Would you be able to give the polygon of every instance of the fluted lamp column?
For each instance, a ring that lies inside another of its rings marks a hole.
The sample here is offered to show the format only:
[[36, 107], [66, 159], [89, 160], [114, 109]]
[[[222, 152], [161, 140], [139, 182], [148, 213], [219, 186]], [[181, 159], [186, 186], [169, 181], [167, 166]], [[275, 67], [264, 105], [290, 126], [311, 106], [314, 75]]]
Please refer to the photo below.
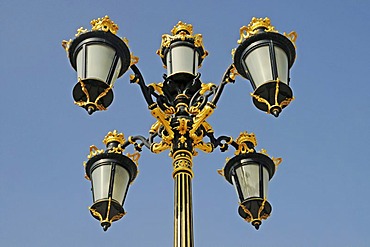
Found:
[[174, 194], [174, 247], [194, 247], [193, 224], [192, 194], [192, 180], [193, 176], [192, 167], [193, 163], [192, 158], [192, 154], [188, 151], [182, 150], [176, 152], [173, 156], [173, 162]]

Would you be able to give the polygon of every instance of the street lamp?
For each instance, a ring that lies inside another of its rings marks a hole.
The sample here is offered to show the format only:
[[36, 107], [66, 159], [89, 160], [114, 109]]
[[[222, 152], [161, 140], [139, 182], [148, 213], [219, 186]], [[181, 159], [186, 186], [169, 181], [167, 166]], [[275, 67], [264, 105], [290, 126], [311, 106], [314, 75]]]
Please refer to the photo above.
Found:
[[[264, 150], [258, 152], [254, 149], [257, 144], [254, 134], [243, 132], [234, 140], [231, 136], [215, 136], [212, 127], [206, 120], [214, 111], [225, 86], [230, 83], [234, 83], [238, 74], [249, 80], [255, 90], [252, 96], [256, 108], [278, 117], [281, 112], [294, 98], [289, 85], [289, 71], [295, 60], [295, 41], [297, 36], [295, 32], [281, 34], [276, 31], [268, 18], [253, 18], [250, 24], [240, 29], [239, 46], [232, 52], [234, 61], [227, 69], [219, 85], [202, 83], [198, 70], [208, 53], [204, 48], [202, 35], [193, 33], [193, 26], [179, 21], [169, 34], [163, 34], [160, 48], [157, 52], [167, 70], [163, 82], [146, 85], [142, 75], [136, 64], [139, 60], [128, 49], [127, 40], [116, 37], [118, 26], [106, 16], [91, 22], [92, 30], [80, 28], [74, 40], [63, 41], [62, 45], [67, 52], [72, 66], [77, 72], [78, 81], [73, 91], [74, 103], [86, 109], [90, 115], [96, 111], [106, 110], [113, 100], [113, 83], [130, 68], [133, 72], [129, 81], [139, 85], [149, 109], [156, 122], [151, 126], [148, 137], [140, 136], [130, 136], [125, 140], [123, 134], [116, 131], [109, 132], [103, 141], [106, 146], [105, 150], [92, 146], [85, 166], [87, 179], [92, 181], [93, 204], [90, 208], [92, 215], [101, 222], [102, 228], [106, 231], [112, 222], [122, 218], [124, 214], [123, 206], [129, 186], [137, 175], [137, 165], [143, 146], [155, 154], [168, 150], [172, 159], [175, 188], [174, 195], [174, 247], [193, 247], [192, 179], [193, 175], [193, 157], [198, 154], [197, 149], [211, 154], [218, 146], [223, 153], [231, 146], [236, 149], [234, 157], [228, 160], [225, 166], [219, 173], [235, 187], [239, 200], [239, 215], [258, 229], [262, 221], [270, 215], [272, 208], [267, 199], [268, 182], [275, 173], [275, 167], [282, 162], [280, 158], [270, 158]], [[134, 146], [135, 154], [124, 153], [129, 144]]]
[[123, 149], [121, 147], [125, 140], [123, 134], [114, 131], [108, 133], [103, 142], [106, 144], [107, 149], [106, 151], [100, 150], [95, 146], [90, 146], [90, 153], [88, 162], [85, 165], [87, 179], [91, 180], [93, 199], [94, 203], [90, 208], [90, 212], [96, 219], [100, 220], [102, 226], [105, 232], [110, 227], [112, 222], [118, 220], [126, 214], [123, 209], [123, 205], [130, 183], [133, 182], [137, 175], [137, 167], [135, 163], [136, 161], [122, 154]]
[[253, 18], [250, 24], [241, 28], [240, 31], [241, 36], [238, 42], [240, 45], [235, 51], [234, 60], [234, 64], [239, 74], [250, 81], [255, 91], [252, 95], [253, 97], [253, 102], [257, 108], [278, 117], [283, 108], [287, 106], [293, 99], [293, 93], [289, 86], [289, 70], [293, 64], [295, 59], [295, 41], [298, 35], [294, 32], [283, 35], [279, 34], [271, 24], [268, 18], [262, 19]]

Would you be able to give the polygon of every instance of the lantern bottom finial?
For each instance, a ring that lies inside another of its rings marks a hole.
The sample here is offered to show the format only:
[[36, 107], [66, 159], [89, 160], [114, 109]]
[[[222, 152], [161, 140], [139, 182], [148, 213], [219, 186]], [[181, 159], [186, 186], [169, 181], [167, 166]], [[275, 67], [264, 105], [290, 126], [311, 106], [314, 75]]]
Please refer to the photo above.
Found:
[[275, 107], [271, 109], [270, 112], [273, 116], [278, 117], [281, 112], [281, 108], [279, 107]]
[[94, 106], [88, 106], [87, 111], [89, 115], [93, 115], [91, 114], [94, 113], [96, 110]]
[[256, 221], [252, 222], [252, 225], [256, 228], [254, 229], [259, 230], [260, 226], [262, 222], [259, 220], [254, 220]]
[[108, 229], [111, 225], [111, 223], [107, 221], [103, 222], [102, 221], [101, 226], [102, 226], [104, 231], [107, 231]]

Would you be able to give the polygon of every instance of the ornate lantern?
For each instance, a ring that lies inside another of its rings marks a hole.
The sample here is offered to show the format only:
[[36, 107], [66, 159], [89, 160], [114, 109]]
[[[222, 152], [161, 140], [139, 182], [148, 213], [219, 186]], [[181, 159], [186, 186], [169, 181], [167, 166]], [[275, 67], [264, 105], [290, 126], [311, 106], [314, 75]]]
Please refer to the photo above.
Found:
[[275, 173], [275, 166], [274, 161], [264, 154], [255, 152], [254, 148], [257, 144], [254, 133], [242, 132], [235, 142], [238, 147], [234, 157], [232, 159], [228, 160], [223, 170], [223, 174], [228, 182], [234, 185], [239, 199], [239, 215], [244, 219], [249, 222], [258, 230], [262, 222], [262, 219], [267, 219], [273, 209], [267, 200], [268, 187], [268, 183]]
[[90, 149], [90, 155], [85, 167], [87, 178], [91, 180], [93, 199], [93, 204], [90, 208], [90, 211], [94, 218], [98, 219], [101, 223], [101, 225], [105, 231], [109, 228], [112, 222], [118, 220], [124, 216], [125, 212], [123, 206], [130, 183], [134, 180], [137, 174], [137, 167], [134, 161], [130, 158], [122, 154], [123, 149], [120, 147], [124, 142], [123, 134], [119, 134], [116, 131], [108, 133], [103, 142], [107, 145], [107, 149], [105, 152], [102, 150], [98, 150], [94, 145]]
[[180, 21], [171, 31], [173, 36], [166, 34], [162, 35], [162, 41], [161, 48], [156, 52], [162, 59], [165, 68], [167, 68], [167, 74], [168, 78], [178, 82], [186, 82], [195, 78], [199, 67], [201, 67], [202, 60], [208, 55], [203, 46], [202, 34], [197, 34], [193, 35], [193, 28], [191, 24], [187, 24]]
[[258, 153], [249, 153], [238, 155], [229, 160], [224, 169], [225, 178], [232, 184], [233, 184], [236, 190], [240, 201], [239, 212], [240, 216], [253, 225], [258, 230], [262, 219], [266, 219], [270, 214], [272, 210], [271, 204], [267, 201], [268, 183], [274, 174], [275, 168], [273, 161], [268, 156]]
[[113, 93], [112, 89], [116, 79], [124, 74], [130, 66], [131, 60], [131, 56], [127, 45], [125, 41], [115, 35], [119, 27], [106, 16], [90, 22], [93, 30], [89, 31], [81, 27], [78, 31], [74, 40], [67, 41], [63, 41], [63, 46], [67, 52], [72, 66], [77, 72], [78, 82], [73, 90], [73, 97], [76, 104], [84, 108], [91, 114], [97, 110], [104, 110], [110, 105], [113, 100]]
[[234, 56], [234, 64], [239, 74], [250, 81], [254, 90], [252, 95], [255, 106], [259, 109], [278, 117], [283, 108], [285, 107], [294, 99], [292, 91], [289, 86], [290, 77], [289, 76], [289, 71], [295, 60], [296, 53], [295, 50], [295, 42], [297, 35], [295, 32], [280, 34], [271, 26], [269, 18], [261, 19], [253, 18], [251, 22], [248, 26], [243, 26], [240, 30], [241, 37], [238, 41], [239, 45], [235, 51]]

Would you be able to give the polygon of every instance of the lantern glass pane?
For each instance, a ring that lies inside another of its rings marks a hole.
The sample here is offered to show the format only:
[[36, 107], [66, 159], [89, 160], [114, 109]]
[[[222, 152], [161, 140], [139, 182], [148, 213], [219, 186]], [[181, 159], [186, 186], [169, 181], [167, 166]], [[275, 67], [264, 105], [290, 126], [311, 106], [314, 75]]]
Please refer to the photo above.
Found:
[[[109, 46], [101, 44], [91, 44], [85, 47], [87, 50], [85, 53], [83, 48], [77, 56], [77, 73], [79, 78], [84, 79], [88, 78], [91, 79], [97, 79], [109, 84], [109, 83], [113, 84], [117, 77], [121, 67], [121, 63], [120, 58], [116, 67], [113, 68], [114, 64], [114, 60], [116, 55], [116, 51]], [[112, 71], [112, 80], [108, 81], [111, 69]]]
[[255, 88], [257, 88], [268, 81], [273, 80], [273, 76], [272, 71], [270, 57], [269, 46], [263, 46], [255, 49], [246, 56], [245, 60], [245, 64], [248, 69], [254, 83]]
[[78, 78], [84, 79], [85, 77], [85, 52], [86, 46], [83, 46], [81, 50], [79, 52], [76, 59], [77, 73]]
[[276, 46], [274, 47], [276, 60], [278, 75], [278, 77], [280, 81], [286, 84], [288, 84], [288, 75], [289, 71], [288, 62], [288, 58], [284, 50], [279, 47]]
[[111, 165], [103, 165], [96, 168], [92, 171], [92, 175], [91, 179], [93, 184], [93, 188], [94, 202], [103, 199], [107, 199], [108, 197], [110, 180], [111, 172]]
[[128, 183], [129, 185], [130, 178], [129, 174], [127, 170], [120, 166], [116, 166], [114, 180], [113, 189], [112, 198], [117, 201], [123, 205], [123, 203], [124, 197], [128, 188]]
[[240, 189], [243, 195], [241, 196], [245, 199], [244, 200], [251, 197], [260, 197], [260, 191], [259, 182], [260, 178], [259, 173], [259, 165], [257, 164], [250, 164], [242, 166], [241, 166], [235, 170], [237, 178], [239, 182], [241, 188]]
[[268, 187], [269, 177], [269, 173], [268, 171], [264, 166], [262, 170], [263, 170], [263, 197], [266, 198], [267, 198], [268, 192]]
[[169, 76], [178, 73], [187, 73], [191, 74], [196, 75], [198, 66], [198, 61], [199, 56], [198, 52], [195, 52], [193, 48], [186, 46], [176, 46], [171, 48], [170, 52], [167, 53], [167, 72]]

